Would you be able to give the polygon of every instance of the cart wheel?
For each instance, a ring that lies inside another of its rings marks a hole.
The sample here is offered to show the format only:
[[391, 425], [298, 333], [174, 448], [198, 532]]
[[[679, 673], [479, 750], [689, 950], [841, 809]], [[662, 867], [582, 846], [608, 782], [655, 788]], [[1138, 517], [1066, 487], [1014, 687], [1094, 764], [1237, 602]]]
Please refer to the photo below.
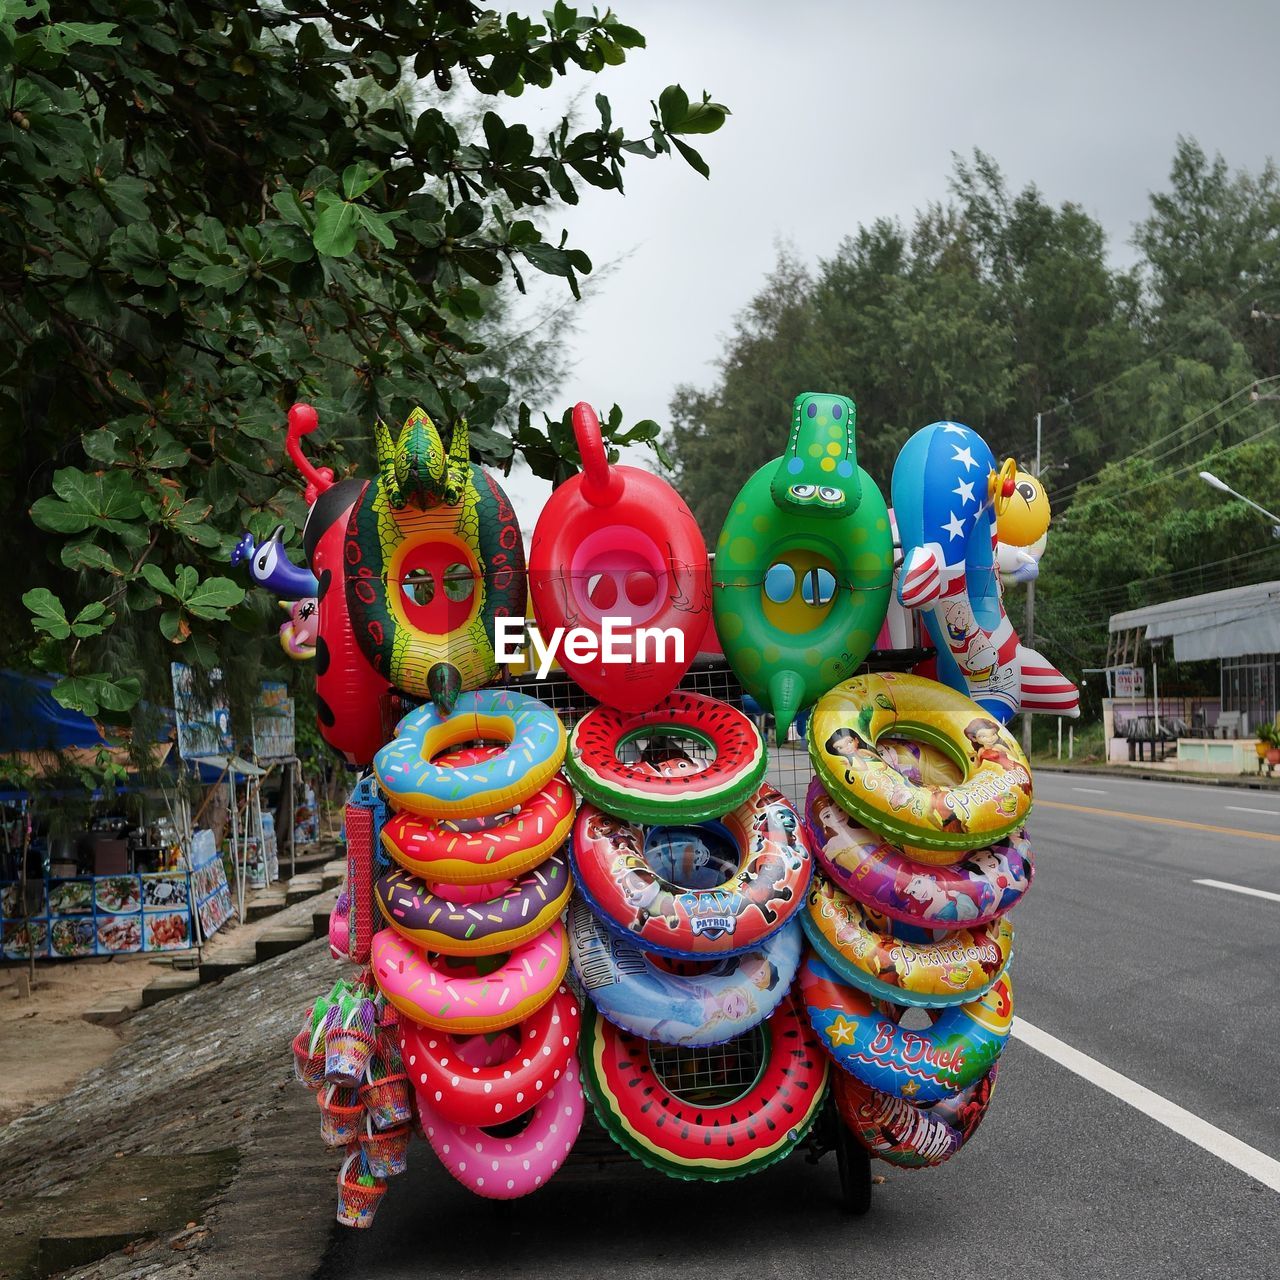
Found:
[[869, 1211], [871, 1204], [871, 1168], [870, 1157], [865, 1148], [840, 1124], [836, 1141], [837, 1162], [845, 1213], [855, 1216], [863, 1216]]

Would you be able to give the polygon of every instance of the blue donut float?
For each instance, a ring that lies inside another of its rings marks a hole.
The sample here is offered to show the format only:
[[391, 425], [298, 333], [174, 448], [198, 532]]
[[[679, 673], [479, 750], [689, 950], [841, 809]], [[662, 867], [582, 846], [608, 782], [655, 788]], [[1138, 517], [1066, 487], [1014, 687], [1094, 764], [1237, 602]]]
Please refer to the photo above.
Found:
[[[373, 765], [379, 784], [395, 808], [435, 819], [482, 817], [513, 810], [539, 792], [551, 779], [564, 759], [567, 739], [563, 725], [552, 708], [534, 698], [513, 690], [491, 688], [461, 693], [451, 714], [442, 715], [430, 701], [400, 720], [395, 737], [374, 755]], [[505, 749], [491, 757], [463, 766], [435, 764], [435, 759], [457, 745], [478, 741], [504, 743]]]
[[643, 1039], [684, 1046], [707, 1046], [725, 1043], [760, 1023], [774, 1011], [791, 987], [800, 962], [803, 934], [797, 920], [765, 939], [756, 950], [700, 963], [684, 962], [681, 973], [663, 965], [636, 945], [606, 928], [579, 895], [574, 897], [569, 912], [570, 959], [585, 994], [608, 1021]]
[[927, 1030], [907, 1030], [896, 1019], [902, 1011], [873, 1001], [867, 992], [845, 985], [821, 959], [810, 954], [801, 967], [799, 981], [801, 996], [819, 1041], [835, 1063], [873, 1089], [916, 1103], [934, 1102], [965, 1090], [984, 1076], [1000, 1056], [1007, 1041], [1013, 1020], [1013, 995], [1007, 973], [980, 999], [944, 1010]]

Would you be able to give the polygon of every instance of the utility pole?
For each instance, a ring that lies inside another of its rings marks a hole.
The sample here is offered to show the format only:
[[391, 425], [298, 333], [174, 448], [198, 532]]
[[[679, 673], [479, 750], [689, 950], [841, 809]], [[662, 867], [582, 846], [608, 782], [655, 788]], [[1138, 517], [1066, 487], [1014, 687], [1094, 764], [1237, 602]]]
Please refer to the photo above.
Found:
[[[1036, 584], [1034, 577], [1026, 586], [1025, 619], [1022, 640], [1027, 647], [1032, 647], [1034, 643], [1035, 590]], [[1036, 416], [1036, 454], [1033, 474], [1039, 479], [1042, 463], [1041, 449], [1042, 433], [1042, 413], [1038, 412]], [[1022, 718], [1022, 742], [1024, 753], [1030, 758], [1032, 734], [1032, 720], [1030, 712], [1024, 712]]]

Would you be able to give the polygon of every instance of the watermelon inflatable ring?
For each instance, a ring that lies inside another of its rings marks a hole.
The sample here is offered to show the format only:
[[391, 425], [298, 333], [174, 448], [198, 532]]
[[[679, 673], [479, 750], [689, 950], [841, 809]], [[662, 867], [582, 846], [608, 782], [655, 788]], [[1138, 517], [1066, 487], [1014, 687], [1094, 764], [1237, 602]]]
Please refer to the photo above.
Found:
[[685, 1180], [726, 1180], [751, 1174], [785, 1157], [808, 1132], [824, 1099], [828, 1065], [802, 1009], [790, 997], [760, 1026], [722, 1047], [716, 1073], [723, 1081], [738, 1080], [738, 1090], [720, 1103], [703, 1089], [695, 1100], [682, 1098], [675, 1090], [687, 1089], [691, 1094], [706, 1077], [706, 1051], [651, 1044], [618, 1028], [594, 1010], [585, 1011], [580, 1048], [583, 1083], [603, 1127], [624, 1150], [651, 1168]]
[[[632, 714], [601, 705], [579, 719], [570, 736], [564, 767], [570, 779], [585, 798], [607, 812], [641, 823], [698, 823], [725, 813], [747, 799], [757, 788], [768, 766], [765, 745], [753, 722], [739, 710], [714, 698], [677, 691], [648, 711]], [[703, 767], [675, 744], [692, 740], [715, 754], [711, 763]], [[622, 753], [642, 742], [646, 745], [634, 762], [623, 762]], [[672, 746], [660, 745], [667, 738]]]

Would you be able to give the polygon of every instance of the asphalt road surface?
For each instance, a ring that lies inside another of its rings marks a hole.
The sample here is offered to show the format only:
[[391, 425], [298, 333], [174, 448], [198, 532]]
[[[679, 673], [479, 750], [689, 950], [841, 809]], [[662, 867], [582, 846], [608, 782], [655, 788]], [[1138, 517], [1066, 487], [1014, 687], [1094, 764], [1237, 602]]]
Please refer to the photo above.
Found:
[[1205, 1277], [1265, 1280], [1280, 1271], [1280, 793], [1038, 772], [1031, 835], [1037, 858], [1037, 881], [1017, 911], [1013, 980], [1018, 1021], [984, 1127], [960, 1155], [938, 1170], [907, 1174], [879, 1164], [871, 1212], [859, 1219], [841, 1213], [834, 1156], [809, 1165], [800, 1154], [751, 1179], [718, 1185], [675, 1182], [608, 1155], [607, 1138], [587, 1134], [563, 1172], [539, 1194], [507, 1205], [475, 1199], [452, 1181], [417, 1143], [409, 1173], [394, 1182], [371, 1232], [335, 1231], [322, 1277], [669, 1277], [947, 1277]]

